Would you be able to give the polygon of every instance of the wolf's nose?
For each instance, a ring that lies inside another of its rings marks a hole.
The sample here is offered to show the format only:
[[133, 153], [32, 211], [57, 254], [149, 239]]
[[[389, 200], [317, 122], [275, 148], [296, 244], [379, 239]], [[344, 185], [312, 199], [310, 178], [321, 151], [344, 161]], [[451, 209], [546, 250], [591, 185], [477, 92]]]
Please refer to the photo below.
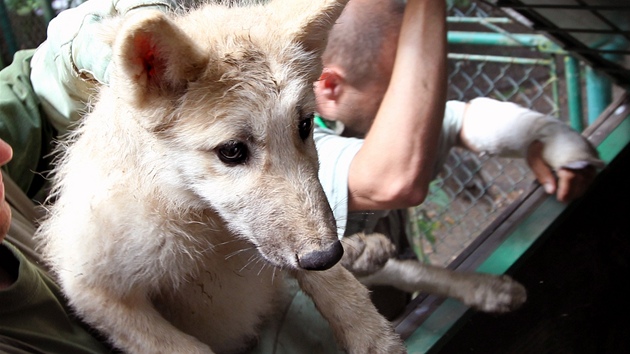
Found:
[[298, 263], [301, 268], [305, 270], [325, 270], [330, 268], [338, 262], [343, 255], [343, 248], [340, 241], [335, 241], [328, 249], [313, 251], [298, 257]]

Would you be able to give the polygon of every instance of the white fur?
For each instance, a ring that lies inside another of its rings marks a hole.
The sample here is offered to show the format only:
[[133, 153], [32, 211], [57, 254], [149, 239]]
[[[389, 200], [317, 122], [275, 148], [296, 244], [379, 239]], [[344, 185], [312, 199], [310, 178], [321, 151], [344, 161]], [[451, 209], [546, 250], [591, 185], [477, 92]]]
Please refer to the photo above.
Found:
[[[330, 323], [341, 347], [352, 353], [397, 353], [406, 351], [388, 322], [376, 312], [364, 287], [340, 265], [324, 271], [304, 271], [301, 266], [307, 255], [328, 250], [337, 240], [333, 216], [317, 178], [318, 161], [312, 137], [300, 139], [299, 126], [315, 108], [311, 85], [321, 70], [319, 55], [325, 44], [326, 33], [342, 9], [344, 1], [287, 0], [241, 8], [207, 5], [180, 17], [146, 10], [110, 24], [114, 55], [110, 87], [103, 87], [93, 108], [64, 150], [54, 177], [53, 205], [38, 234], [44, 242], [44, 251], [74, 309], [88, 322], [106, 334], [115, 346], [132, 353], [186, 353], [235, 352], [244, 350], [257, 335], [259, 326], [274, 310], [275, 300], [283, 295], [285, 270], [291, 273]], [[223, 145], [232, 139], [246, 145], [250, 155], [244, 162], [229, 164], [219, 158]]]

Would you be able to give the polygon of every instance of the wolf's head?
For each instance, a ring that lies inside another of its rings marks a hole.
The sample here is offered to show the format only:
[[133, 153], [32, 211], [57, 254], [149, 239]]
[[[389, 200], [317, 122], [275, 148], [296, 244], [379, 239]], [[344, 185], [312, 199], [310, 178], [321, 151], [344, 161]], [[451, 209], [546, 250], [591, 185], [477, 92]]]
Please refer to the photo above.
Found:
[[119, 101], [154, 139], [152, 143], [169, 163], [168, 171], [163, 171], [160, 183], [169, 184], [175, 200], [187, 195], [188, 201], [216, 211], [233, 233], [250, 241], [271, 264], [292, 269], [327, 269], [338, 261], [344, 251], [337, 240], [334, 218], [317, 177], [318, 161], [312, 134], [315, 105], [312, 85], [321, 72], [320, 56], [326, 44], [327, 33], [342, 10], [345, 1], [277, 0], [267, 5], [234, 6], [206, 5], [183, 15], [170, 15], [152, 11], [142, 11], [124, 20], [114, 42], [114, 61], [116, 69], [111, 75], [111, 89], [117, 93]]

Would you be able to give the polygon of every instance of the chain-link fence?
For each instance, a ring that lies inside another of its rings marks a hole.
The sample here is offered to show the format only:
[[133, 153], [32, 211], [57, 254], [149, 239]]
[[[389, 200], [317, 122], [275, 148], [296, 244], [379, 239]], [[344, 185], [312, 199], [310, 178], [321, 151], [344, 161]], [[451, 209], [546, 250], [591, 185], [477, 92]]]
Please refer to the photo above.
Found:
[[47, 22], [39, 11], [37, 3], [31, 1], [13, 0], [0, 0], [0, 25], [2, 36], [0, 40], [0, 68], [1, 68], [11, 63], [13, 54], [18, 50], [22, 49], [35, 48], [45, 39]]

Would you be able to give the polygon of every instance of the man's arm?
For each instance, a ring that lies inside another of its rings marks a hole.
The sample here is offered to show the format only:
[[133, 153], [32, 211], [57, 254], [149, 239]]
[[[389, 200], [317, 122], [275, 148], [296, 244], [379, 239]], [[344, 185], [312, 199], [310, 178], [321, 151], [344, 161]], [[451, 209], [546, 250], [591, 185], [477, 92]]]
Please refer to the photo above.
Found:
[[430, 0], [409, 0], [406, 7], [391, 81], [374, 122], [361, 148], [351, 163], [348, 180], [349, 198], [349, 210], [372, 210], [401, 208], [420, 204], [426, 196], [436, 158], [433, 150], [438, 143], [445, 103], [446, 89], [446, 41], [445, 2]]
[[505, 157], [525, 157], [537, 179], [549, 194], [555, 194], [559, 201], [567, 202], [581, 196], [595, 178], [596, 168], [603, 167], [603, 163], [599, 158], [597, 152], [585, 138], [557, 119], [519, 106], [513, 103], [498, 101], [486, 98], [479, 98], [469, 102], [464, 112], [462, 127], [459, 137], [459, 142], [462, 147], [479, 153], [483, 152]]

